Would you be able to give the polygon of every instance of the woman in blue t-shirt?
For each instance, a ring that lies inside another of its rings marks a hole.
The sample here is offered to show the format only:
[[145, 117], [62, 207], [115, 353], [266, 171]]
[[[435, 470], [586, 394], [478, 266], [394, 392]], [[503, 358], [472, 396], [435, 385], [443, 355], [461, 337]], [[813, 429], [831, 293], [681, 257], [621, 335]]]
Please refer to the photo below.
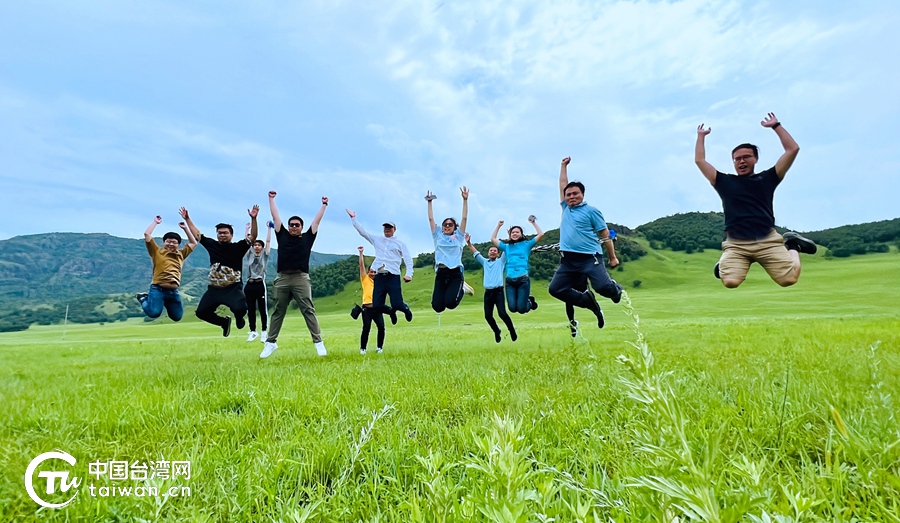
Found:
[[510, 311], [524, 314], [538, 307], [534, 297], [530, 295], [530, 278], [528, 274], [528, 262], [532, 247], [543, 237], [543, 232], [536, 222], [535, 215], [529, 215], [528, 220], [534, 227], [537, 234], [531, 239], [525, 239], [523, 229], [517, 225], [513, 226], [508, 229], [509, 238], [502, 242], [498, 240], [497, 235], [504, 222], [500, 220], [491, 238], [492, 243], [502, 252], [506, 253], [507, 260], [506, 273], [506, 291], [507, 305]]
[[[431, 304], [434, 311], [439, 313], [447, 309], [453, 309], [458, 306], [463, 296], [465, 286], [463, 275], [462, 252], [466, 245], [465, 234], [467, 219], [467, 202], [469, 191], [464, 185], [460, 190], [463, 202], [461, 220], [458, 224], [454, 218], [450, 217], [443, 220], [439, 230], [434, 219], [432, 201], [437, 197], [428, 190], [425, 198], [427, 202], [429, 222], [435, 247], [435, 281]], [[472, 294], [470, 287], [464, 292]]]

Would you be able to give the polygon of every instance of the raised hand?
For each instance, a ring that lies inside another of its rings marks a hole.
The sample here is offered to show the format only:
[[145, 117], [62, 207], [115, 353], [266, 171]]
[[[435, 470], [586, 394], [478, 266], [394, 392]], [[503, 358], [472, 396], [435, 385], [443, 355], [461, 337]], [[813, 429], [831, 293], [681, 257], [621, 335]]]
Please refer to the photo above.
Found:
[[186, 220], [190, 218], [189, 217], [188, 211], [185, 207], [181, 207], [178, 212], [181, 217]]
[[321, 199], [322, 204], [326, 206], [328, 205], [329, 201], [328, 197], [323, 196]]
[[773, 112], [769, 112], [766, 118], [760, 122], [763, 127], [774, 128], [779, 122], [779, 121]]
[[711, 127], [709, 128], [705, 128], [704, 125], [706, 124], [700, 124], [697, 129], [697, 130], [698, 135], [705, 136], [711, 133]]
[[353, 211], [349, 209], [345, 209], [350, 218], [354, 218], [356, 217], [356, 213]]
[[435, 199], [437, 198], [437, 196], [433, 194], [430, 190], [428, 190], [426, 195], [425, 198], [426, 201], [430, 202]]
[[187, 231], [187, 226], [186, 222], [182, 221], [178, 223], [178, 226], [184, 230]]
[[362, 254], [364, 250], [364, 247], [363, 246], [359, 246], [358, 249], [359, 253]]
[[274, 191], [268, 191], [268, 195], [269, 199], [273, 199], [276, 197], [277, 193], [277, 192], [273, 190]]
[[532, 214], [528, 216], [527, 220], [531, 223], [535, 223], [536, 221], [536, 216], [533, 214]]
[[504, 225], [504, 220], [499, 220], [497, 226], [498, 229]]
[[569, 157], [567, 156], [561, 160], [562, 165], [567, 166], [571, 161], [571, 157]]
[[258, 215], [259, 211], [259, 207], [258, 205], [254, 205], [251, 209], [248, 209], [248, 213], [251, 218], [256, 218]]
[[461, 194], [463, 200], [467, 200], [469, 195], [469, 191], [466, 186], [464, 186], [460, 188]]
[[154, 223], [157, 224], [157, 225], [162, 223], [162, 217], [158, 215], [154, 217]]
[[470, 234], [468, 233], [465, 234], [465, 239], [467, 243], [471, 243], [470, 240]]

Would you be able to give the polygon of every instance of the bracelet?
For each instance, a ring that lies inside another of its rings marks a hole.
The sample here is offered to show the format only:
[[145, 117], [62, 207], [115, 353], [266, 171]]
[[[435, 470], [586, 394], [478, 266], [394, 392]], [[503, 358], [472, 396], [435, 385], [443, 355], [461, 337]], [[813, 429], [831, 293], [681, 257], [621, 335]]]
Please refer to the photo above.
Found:
[[772, 128], [774, 130], [781, 126], [781, 122], [775, 122], [777, 123], [773, 125]]

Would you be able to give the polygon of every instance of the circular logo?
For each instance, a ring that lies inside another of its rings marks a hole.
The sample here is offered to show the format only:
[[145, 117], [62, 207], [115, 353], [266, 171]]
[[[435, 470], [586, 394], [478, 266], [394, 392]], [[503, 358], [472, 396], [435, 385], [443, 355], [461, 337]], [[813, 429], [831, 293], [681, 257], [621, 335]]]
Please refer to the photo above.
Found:
[[[24, 478], [26, 491], [31, 499], [40, 506], [48, 508], [63, 508], [75, 499], [77, 491], [66, 501], [62, 503], [50, 503], [42, 499], [35, 491], [33, 481], [36, 469], [45, 461], [56, 459], [64, 461], [74, 468], [76, 459], [71, 455], [58, 449], [56, 451], [43, 453], [34, 458], [27, 467]], [[60, 492], [65, 493], [73, 487], [77, 488], [80, 484], [80, 478], [74, 477], [69, 482], [69, 471], [44, 470], [36, 474], [46, 482], [45, 494], [56, 494], [58, 485]]]

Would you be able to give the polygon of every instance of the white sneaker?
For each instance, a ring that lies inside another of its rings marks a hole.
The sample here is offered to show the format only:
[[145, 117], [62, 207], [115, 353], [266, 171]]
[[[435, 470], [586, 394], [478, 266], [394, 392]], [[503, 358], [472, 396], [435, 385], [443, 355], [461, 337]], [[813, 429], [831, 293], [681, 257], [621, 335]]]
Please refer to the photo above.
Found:
[[360, 350], [360, 354], [363, 355], [365, 355], [367, 351], [366, 350], [365, 348], [361, 348]]
[[256, 340], [259, 336], [259, 334], [258, 333], [254, 331], [250, 331], [248, 337], [246, 341], [249, 342]]
[[376, 349], [376, 353], [378, 354], [382, 354], [383, 350], [383, 348], [379, 347]]
[[475, 296], [475, 292], [473, 288], [468, 284], [464, 282], [462, 283], [463, 291], [464, 295]]
[[267, 358], [278, 348], [277, 343], [271, 342], [266, 342], [263, 350], [260, 355], [260, 358]]
[[264, 343], [266, 342], [267, 338], [267, 332], [266, 330], [262, 330], [260, 334], [260, 341]]
[[327, 354], [326, 348], [323, 341], [318, 342], [314, 343], [318, 356], [326, 356]]

